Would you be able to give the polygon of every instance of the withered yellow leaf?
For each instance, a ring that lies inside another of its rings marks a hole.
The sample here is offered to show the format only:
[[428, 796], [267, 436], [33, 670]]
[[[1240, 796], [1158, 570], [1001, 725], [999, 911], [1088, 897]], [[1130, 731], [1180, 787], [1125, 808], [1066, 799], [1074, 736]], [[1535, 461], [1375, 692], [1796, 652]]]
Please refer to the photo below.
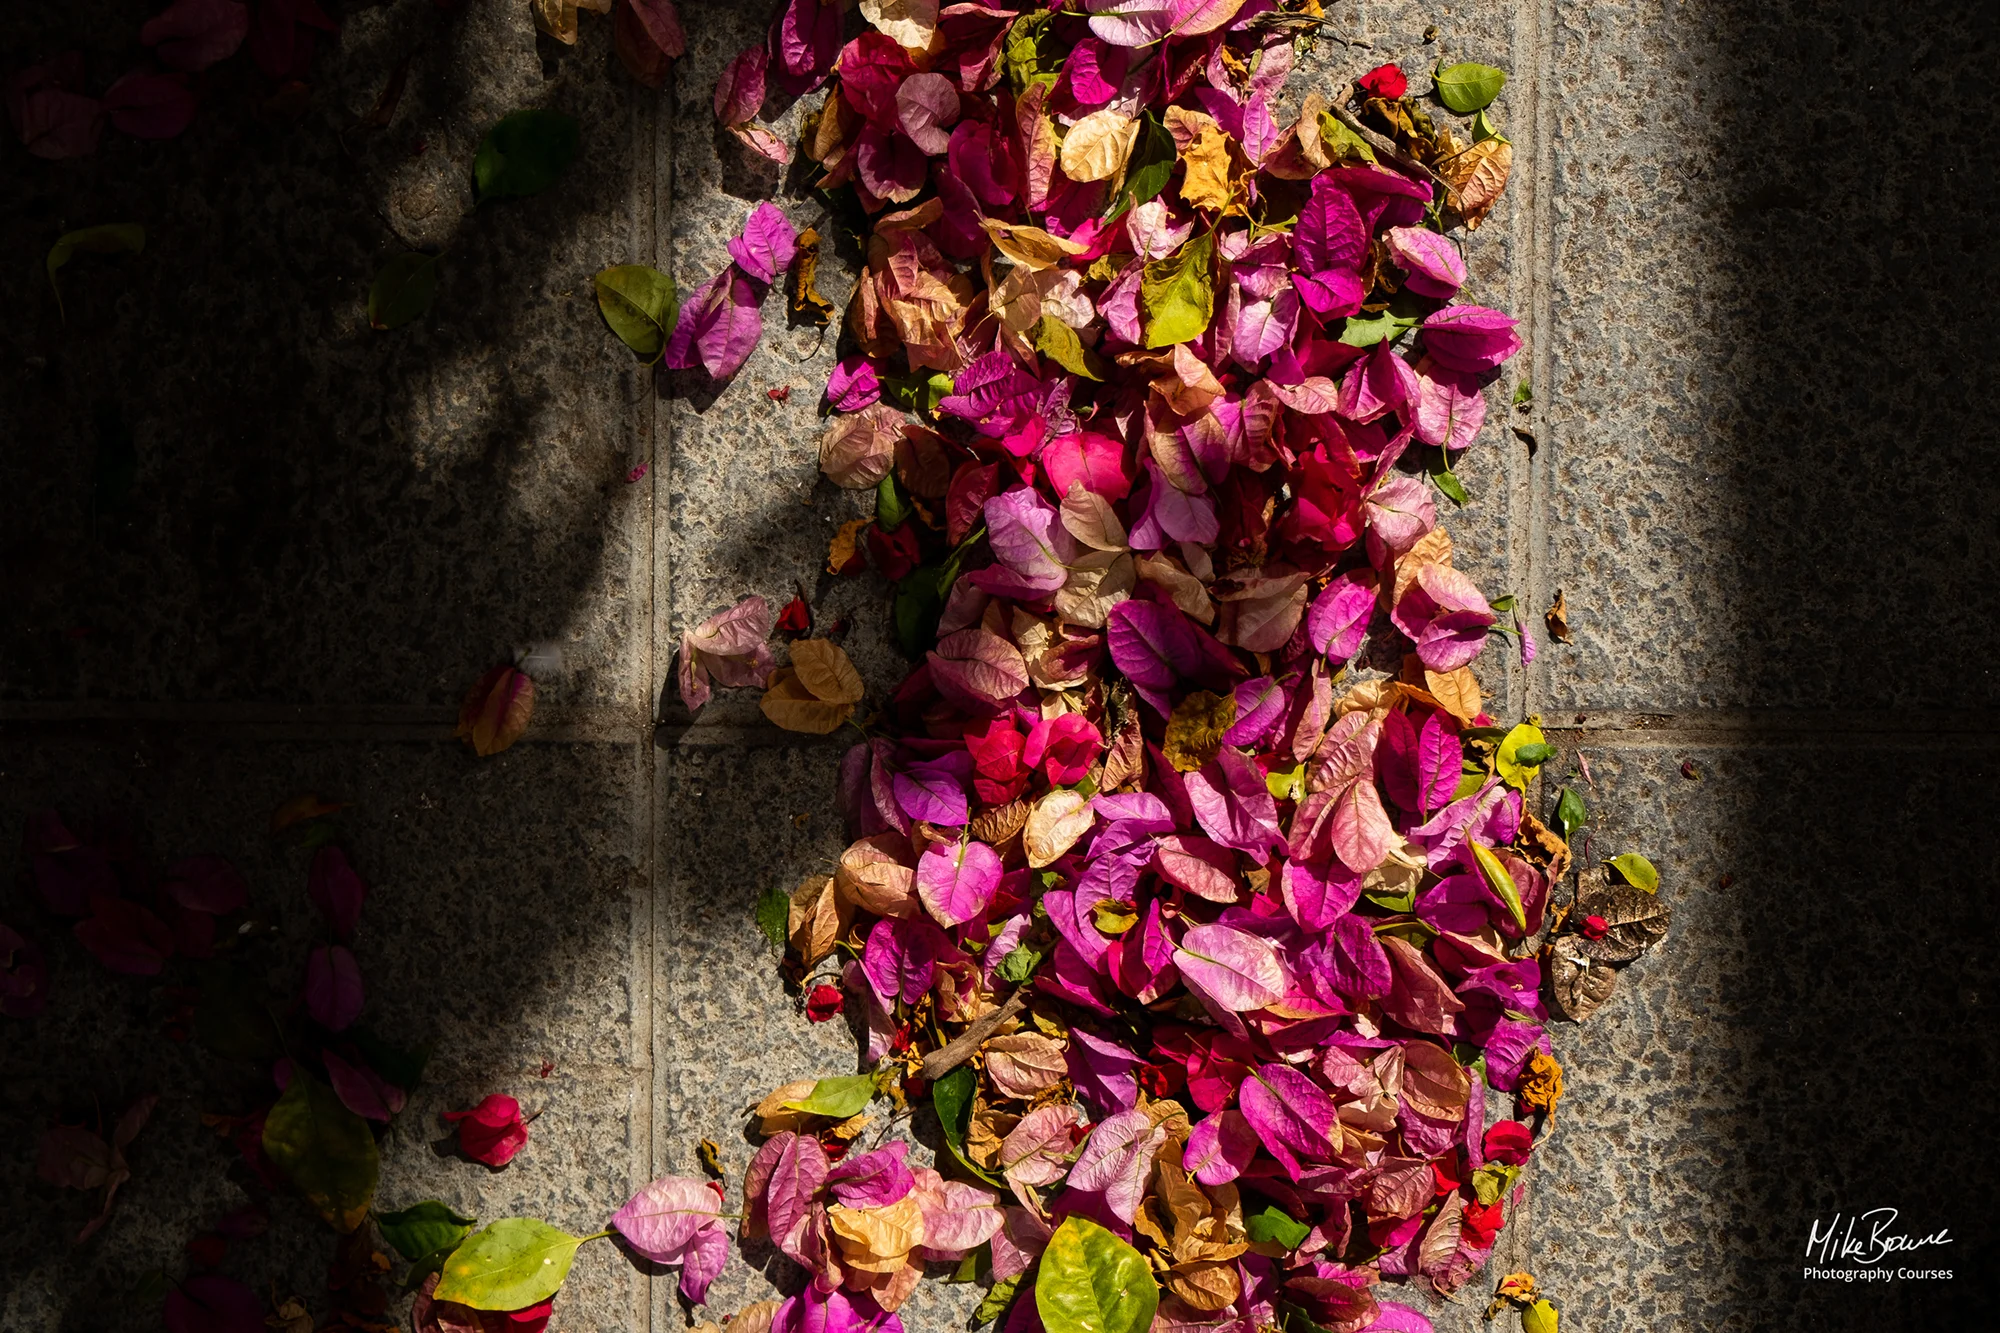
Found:
[[809, 1119], [805, 1113], [793, 1109], [793, 1105], [810, 1096], [817, 1080], [807, 1079], [788, 1083], [777, 1088], [756, 1107], [753, 1114], [759, 1118], [761, 1133], [771, 1135], [787, 1129], [795, 1130]]
[[893, 1204], [875, 1208], [852, 1208], [836, 1203], [828, 1208], [828, 1217], [845, 1264], [868, 1273], [892, 1273], [903, 1266], [911, 1249], [924, 1243], [926, 1231], [920, 1204], [914, 1192]]
[[583, 10], [601, 14], [611, 12], [614, 0], [530, 0], [530, 7], [538, 27], [551, 36], [566, 44], [574, 45], [578, 39], [578, 11]]
[[1205, 127], [1182, 154], [1185, 174], [1181, 187], [1181, 198], [1192, 207], [1221, 211], [1227, 210], [1236, 197], [1236, 172], [1231, 151], [1232, 142], [1225, 132], [1212, 124]]
[[1034, 804], [1024, 829], [1024, 844], [1031, 868], [1040, 868], [1055, 862], [1088, 831], [1095, 819], [1089, 798], [1074, 790], [1058, 788], [1047, 793]]
[[1194, 1261], [1175, 1265], [1166, 1273], [1166, 1286], [1177, 1298], [1193, 1309], [1206, 1313], [1215, 1313], [1233, 1304], [1241, 1293], [1240, 1281], [1235, 1264], [1230, 1261]]
[[1181, 773], [1193, 772], [1214, 759], [1223, 744], [1223, 736], [1235, 721], [1236, 707], [1234, 695], [1219, 695], [1205, 691], [1193, 691], [1176, 706], [1166, 728], [1163, 752], [1170, 764]]
[[860, 532], [873, 520], [865, 517], [852, 520], [843, 524], [829, 544], [827, 572], [831, 574], [844, 574], [859, 555]]
[[816, 285], [816, 276], [821, 240], [815, 229], [808, 227], [801, 231], [797, 239], [797, 249], [791, 274], [791, 305], [794, 313], [807, 314], [824, 324], [836, 311], [834, 304], [818, 292]]
[[1476, 230], [1499, 199], [1508, 181], [1513, 161], [1513, 144], [1498, 137], [1479, 141], [1461, 152], [1438, 163], [1437, 171], [1457, 195], [1457, 207], [1467, 231]]
[[1063, 173], [1075, 182], [1088, 182], [1112, 178], [1123, 171], [1136, 140], [1138, 122], [1122, 112], [1107, 108], [1084, 117], [1071, 127], [1062, 142], [1060, 164]]
[[1462, 723], [1471, 726], [1481, 710], [1481, 690], [1470, 666], [1462, 666], [1448, 673], [1439, 673], [1426, 668], [1423, 672], [1425, 683], [1431, 695], [1449, 712]]
[[818, 697], [802, 681], [796, 668], [787, 667], [778, 669], [760, 701], [760, 709], [772, 723], [786, 730], [810, 734], [828, 734], [837, 729], [853, 713], [854, 703], [833, 703]]
[[1021, 224], [1011, 224], [991, 217], [981, 219], [981, 224], [998, 250], [1015, 262], [1037, 270], [1051, 267], [1066, 257], [1083, 253], [1088, 247], [1066, 238], [1057, 237], [1042, 228]]
[[851, 704], [860, 702], [866, 692], [863, 682], [845, 652], [837, 645], [826, 639], [808, 639], [792, 644], [792, 663], [801, 680], [816, 697], [833, 704]]

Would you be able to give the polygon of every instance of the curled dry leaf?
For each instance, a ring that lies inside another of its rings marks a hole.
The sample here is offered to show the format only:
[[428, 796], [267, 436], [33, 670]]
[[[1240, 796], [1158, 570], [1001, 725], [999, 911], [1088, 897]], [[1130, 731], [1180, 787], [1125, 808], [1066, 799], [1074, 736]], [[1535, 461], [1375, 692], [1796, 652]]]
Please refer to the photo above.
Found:
[[826, 640], [802, 640], [791, 647], [795, 665], [777, 670], [759, 705], [770, 722], [784, 729], [811, 734], [829, 734], [847, 720], [865, 692], [859, 677], [843, 650]]
[[1564, 935], [1552, 942], [1548, 956], [1551, 999], [1558, 1013], [1571, 1021], [1582, 1022], [1606, 1001], [1614, 991], [1617, 977], [1614, 968], [1589, 956], [1581, 947], [1589, 942], [1578, 936]]
[[814, 878], [804, 881], [793, 893], [787, 920], [788, 944], [808, 968], [832, 952], [836, 941], [845, 933], [852, 918], [853, 908], [837, 891], [833, 877]]
[[1637, 958], [1665, 939], [1670, 921], [1670, 910], [1655, 894], [1627, 885], [1604, 885], [1581, 891], [1572, 912], [1572, 921], [1591, 916], [1602, 917], [1609, 929], [1598, 939], [1581, 938], [1580, 949], [1589, 957], [1603, 963], [1625, 963]]
[[1480, 141], [1438, 163], [1437, 170], [1455, 194], [1457, 210], [1467, 231], [1475, 230], [1484, 220], [1501, 196], [1507, 183], [1513, 162], [1513, 145], [1507, 139], [1496, 137]]
[[488, 671], [469, 691], [462, 705], [455, 737], [469, 741], [477, 755], [485, 757], [507, 750], [525, 731], [532, 716], [535, 694], [534, 680], [511, 666], [497, 666]]
[[1572, 642], [1572, 634], [1567, 615], [1565, 594], [1558, 589], [1553, 602], [1544, 615], [1545, 624], [1552, 638], [1559, 642], [1567, 644]]

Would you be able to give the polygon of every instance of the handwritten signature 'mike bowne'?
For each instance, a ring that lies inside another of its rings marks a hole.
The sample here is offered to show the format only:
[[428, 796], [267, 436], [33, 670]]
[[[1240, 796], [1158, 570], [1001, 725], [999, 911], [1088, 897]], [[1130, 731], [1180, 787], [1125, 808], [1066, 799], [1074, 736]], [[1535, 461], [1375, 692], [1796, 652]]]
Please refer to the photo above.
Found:
[[1824, 1230], [1815, 1218], [1809, 1233], [1807, 1257], [1822, 1265], [1834, 1260], [1845, 1260], [1863, 1266], [1873, 1265], [1893, 1254], [1913, 1252], [1931, 1246], [1952, 1243], [1946, 1227], [1929, 1236], [1914, 1237], [1890, 1231], [1898, 1216], [1898, 1209], [1879, 1208], [1846, 1218], [1844, 1228], [1842, 1214], [1836, 1213]]

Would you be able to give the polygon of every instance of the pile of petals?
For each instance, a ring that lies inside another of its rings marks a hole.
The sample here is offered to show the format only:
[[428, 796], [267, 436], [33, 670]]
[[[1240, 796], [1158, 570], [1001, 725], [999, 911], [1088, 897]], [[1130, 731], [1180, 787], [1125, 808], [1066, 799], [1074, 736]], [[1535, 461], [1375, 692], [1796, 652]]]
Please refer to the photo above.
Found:
[[[1545, 744], [1533, 726], [1502, 727], [1484, 712], [1474, 664], [1495, 638], [1531, 655], [1534, 641], [1457, 569], [1426, 478], [1479, 434], [1487, 386], [1520, 346], [1511, 317], [1460, 298], [1468, 270], [1449, 228], [1479, 220], [1452, 181], [1314, 94], [1289, 124], [1274, 114], [1302, 20], [1264, 0], [1088, 0], [1087, 11], [863, 1], [868, 28], [839, 48], [834, 5], [792, 0], [763, 45], [731, 65], [730, 120], [747, 116], [746, 79], [832, 85], [801, 137], [822, 185], [871, 219], [820, 455], [826, 477], [877, 502], [833, 544], [833, 573], [873, 566], [895, 583], [895, 633], [919, 665], [878, 708], [842, 766], [840, 796], [853, 839], [833, 874], [802, 884], [778, 913], [816, 1022], [844, 1010], [864, 1036], [867, 1075], [786, 1085], [758, 1108], [766, 1139], [747, 1177], [745, 1239], [765, 1236], [813, 1275], [773, 1328], [890, 1329], [928, 1263], [963, 1261], [996, 1283], [983, 1313], [1007, 1328], [1429, 1328], [1422, 1316], [1377, 1294], [1398, 1279], [1450, 1295], [1486, 1262], [1559, 1090], [1533, 942], [1570, 850], [1523, 806]], [[731, 250], [736, 260], [684, 309], [667, 362], [733, 373], [754, 341], [760, 288], [800, 251], [764, 204]], [[768, 606], [754, 597], [690, 633], [680, 672], [691, 709], [718, 684], [772, 684]], [[902, 1142], [854, 1152], [870, 1096], [932, 1105], [944, 1136], [938, 1171], [909, 1162]], [[771, 719], [847, 719], [829, 642], [807, 639]], [[1145, 1289], [1109, 1323], [1078, 1322], [1076, 1301], [1132, 1280]], [[1383, 102], [1366, 105], [1449, 146], [1413, 101]], [[1488, 1118], [1488, 1088], [1512, 1096], [1522, 1120]], [[818, 298], [792, 264], [796, 309]]]

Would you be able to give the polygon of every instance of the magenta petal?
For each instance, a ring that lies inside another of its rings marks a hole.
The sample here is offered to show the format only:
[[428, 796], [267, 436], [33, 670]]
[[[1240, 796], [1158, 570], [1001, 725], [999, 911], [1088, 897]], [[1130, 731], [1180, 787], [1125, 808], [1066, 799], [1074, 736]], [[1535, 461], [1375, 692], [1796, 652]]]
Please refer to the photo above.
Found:
[[1143, 1110], [1123, 1111], [1106, 1119], [1093, 1129], [1068, 1177], [1068, 1188], [1089, 1192], [1101, 1192], [1112, 1212], [1129, 1224], [1133, 1221], [1152, 1173], [1154, 1162], [1167, 1137], [1166, 1128], [1156, 1125]]
[[908, 1144], [897, 1140], [880, 1149], [843, 1160], [827, 1174], [827, 1184], [839, 1202], [849, 1207], [886, 1207], [904, 1199], [915, 1187], [915, 1177], [905, 1161]]
[[1351, 574], [1344, 574], [1331, 581], [1315, 599], [1306, 619], [1308, 636], [1314, 650], [1343, 665], [1360, 650], [1374, 612], [1376, 596], [1374, 588], [1361, 583]]
[[1475, 373], [1495, 368], [1520, 350], [1523, 344], [1515, 332], [1517, 320], [1496, 310], [1470, 305], [1452, 305], [1440, 310], [1427, 317], [1422, 326], [1424, 347], [1434, 359], [1449, 369]]
[[960, 112], [958, 89], [948, 77], [935, 73], [919, 73], [907, 76], [898, 87], [895, 96], [899, 126], [914, 144], [927, 155], [946, 154], [951, 144], [950, 128], [958, 120]]
[[720, 1229], [719, 1214], [723, 1203], [718, 1190], [699, 1180], [669, 1176], [650, 1182], [613, 1215], [610, 1223], [636, 1252], [654, 1263], [681, 1263], [685, 1251], [704, 1231]]
[[1282, 849], [1286, 842], [1278, 827], [1276, 806], [1260, 769], [1239, 751], [1225, 747], [1216, 758], [1185, 778], [1186, 787], [1196, 818], [1205, 833], [1218, 844], [1249, 854], [1258, 864], [1265, 864], [1272, 849]]
[[965, 825], [969, 816], [963, 781], [969, 774], [969, 757], [960, 752], [943, 760], [911, 765], [893, 776], [893, 788], [898, 805], [911, 819], [955, 827]]
[[683, 1252], [679, 1289], [689, 1302], [697, 1304], [704, 1302], [708, 1289], [726, 1266], [729, 1250], [728, 1235], [719, 1224], [699, 1232]]
[[1066, 1057], [1072, 1082], [1085, 1104], [1099, 1115], [1110, 1115], [1136, 1106], [1138, 1091], [1136, 1072], [1145, 1062], [1126, 1047], [1096, 1036], [1081, 1028], [1072, 1028]]
[[404, 1091], [387, 1082], [365, 1065], [350, 1063], [331, 1050], [325, 1050], [321, 1057], [328, 1082], [342, 1103], [356, 1114], [375, 1121], [387, 1122], [404, 1107], [406, 1096]]
[[943, 938], [939, 929], [928, 921], [886, 917], [876, 922], [867, 939], [862, 960], [863, 973], [886, 1006], [900, 999], [909, 1004], [917, 1003], [931, 987]]
[[1369, 233], [1351, 197], [1328, 174], [1315, 178], [1311, 194], [1296, 223], [1293, 240], [1294, 268], [1307, 274], [1332, 269], [1357, 271], [1368, 254]]
[[1338, 1108], [1330, 1095], [1303, 1072], [1286, 1065], [1267, 1064], [1260, 1067], [1241, 1085], [1239, 1100], [1244, 1117], [1293, 1181], [1300, 1179], [1300, 1157], [1310, 1161], [1327, 1161], [1333, 1150], [1332, 1135], [1338, 1122]]
[[768, 202], [762, 202], [754, 209], [746, 221], [742, 234], [728, 242], [728, 250], [743, 273], [757, 282], [769, 284], [789, 266], [796, 252], [796, 230], [780, 209]]
[[167, 139], [179, 136], [193, 121], [197, 101], [179, 77], [139, 71], [129, 74], [112, 85], [103, 98], [103, 107], [113, 127], [136, 138]]
[[916, 877], [919, 896], [932, 917], [945, 927], [956, 926], [980, 916], [992, 902], [1003, 872], [1000, 857], [988, 844], [969, 839], [963, 843], [933, 842], [919, 860]]
[[1193, 1128], [1184, 1148], [1184, 1165], [1199, 1183], [1208, 1186], [1221, 1185], [1234, 1180], [1250, 1165], [1260, 1144], [1258, 1135], [1244, 1115], [1232, 1107], [1208, 1116]]
[[351, 952], [343, 946], [335, 945], [314, 949], [308, 956], [305, 996], [307, 1010], [312, 1020], [330, 1032], [343, 1031], [358, 1018], [363, 1006], [362, 984], [358, 966]]
[[700, 363], [715, 380], [727, 379], [739, 369], [762, 334], [758, 295], [749, 278], [732, 263], [702, 286], [683, 304], [674, 333], [664, 350], [663, 363], [670, 368], [686, 369]]
[[1265, 939], [1226, 925], [1208, 924], [1189, 928], [1173, 958], [1185, 978], [1193, 978], [1206, 992], [1234, 1010], [1247, 1012], [1281, 1002], [1291, 983], [1275, 948]]
[[1457, 247], [1448, 237], [1424, 227], [1409, 226], [1392, 228], [1385, 235], [1387, 248], [1397, 264], [1406, 270], [1405, 287], [1417, 294], [1435, 299], [1449, 299], [1465, 281], [1467, 273], [1464, 261]]
[[755, 120], [766, 97], [766, 76], [769, 54], [765, 43], [759, 42], [738, 54], [723, 71], [714, 90], [713, 107], [717, 121], [724, 126], [734, 126]]
[[847, 413], [858, 412], [880, 401], [881, 391], [880, 378], [873, 364], [864, 357], [855, 354], [841, 361], [830, 374], [825, 393], [828, 403], [835, 411]]
[[201, 71], [235, 53], [249, 33], [250, 11], [235, 0], [176, 0], [173, 4], [142, 26], [139, 33], [141, 43], [154, 48], [161, 61], [173, 69], [188, 72]]

